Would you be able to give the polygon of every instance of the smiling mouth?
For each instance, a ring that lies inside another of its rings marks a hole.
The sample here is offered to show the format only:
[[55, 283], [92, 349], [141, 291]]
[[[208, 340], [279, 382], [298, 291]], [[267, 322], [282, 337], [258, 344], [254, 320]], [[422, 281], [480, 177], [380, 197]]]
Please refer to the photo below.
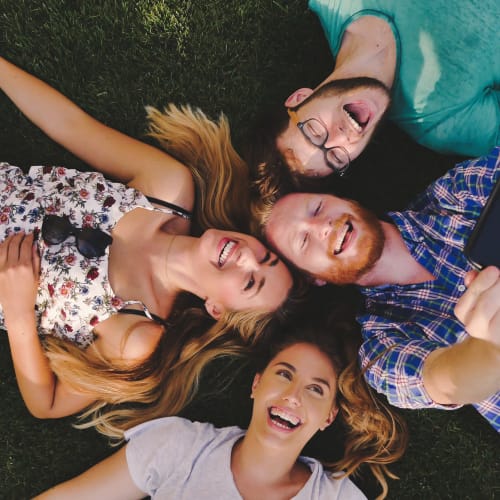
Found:
[[333, 255], [339, 255], [345, 248], [350, 240], [353, 230], [353, 226], [350, 221], [346, 221], [342, 227], [341, 230], [337, 232], [337, 236], [334, 248], [333, 249]]
[[295, 429], [301, 425], [302, 423], [301, 419], [277, 407], [271, 407], [268, 409], [269, 417], [277, 426], [287, 430], [291, 430]]
[[226, 239], [220, 251], [218, 259], [218, 266], [221, 268], [225, 265], [228, 260], [230, 256], [236, 248], [238, 244], [235, 240]]
[[369, 108], [365, 104], [361, 103], [351, 103], [343, 106], [343, 110], [345, 113], [350, 124], [357, 133], [362, 133], [365, 129], [370, 121], [371, 115]]

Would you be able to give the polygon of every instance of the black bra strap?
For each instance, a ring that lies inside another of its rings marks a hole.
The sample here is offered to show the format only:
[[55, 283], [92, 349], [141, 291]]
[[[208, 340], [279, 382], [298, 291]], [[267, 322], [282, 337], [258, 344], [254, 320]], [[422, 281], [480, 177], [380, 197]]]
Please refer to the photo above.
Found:
[[165, 207], [169, 209], [176, 215], [189, 220], [191, 219], [191, 213], [183, 208], [176, 205], [154, 197], [146, 196], [147, 200], [151, 202]]
[[116, 312], [123, 314], [128, 314], [140, 316], [145, 317], [152, 320], [156, 323], [168, 328], [169, 324], [168, 320], [165, 320], [158, 316], [152, 313], [151, 312], [149, 317], [144, 310], [140, 310], [127, 308], [123, 308], [121, 309]]

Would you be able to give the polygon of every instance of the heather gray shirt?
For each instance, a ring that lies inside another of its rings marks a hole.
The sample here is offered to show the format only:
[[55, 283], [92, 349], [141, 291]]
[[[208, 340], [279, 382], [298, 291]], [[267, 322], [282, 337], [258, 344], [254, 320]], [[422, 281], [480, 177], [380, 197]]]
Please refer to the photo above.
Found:
[[[147, 422], [135, 427], [126, 432], [127, 443], [126, 454], [129, 471], [133, 480], [139, 489], [157, 500], [190, 500], [194, 498], [202, 500], [241, 500], [242, 498], [235, 485], [230, 466], [232, 448], [238, 439], [244, 435], [244, 431], [237, 427], [216, 428], [208, 423], [193, 422], [179, 417], [167, 417]], [[312, 471], [310, 478], [299, 493], [295, 496], [293, 500], [362, 500], [367, 498], [348, 478], [335, 478], [324, 470], [319, 461], [302, 456], [300, 460], [306, 464]]]

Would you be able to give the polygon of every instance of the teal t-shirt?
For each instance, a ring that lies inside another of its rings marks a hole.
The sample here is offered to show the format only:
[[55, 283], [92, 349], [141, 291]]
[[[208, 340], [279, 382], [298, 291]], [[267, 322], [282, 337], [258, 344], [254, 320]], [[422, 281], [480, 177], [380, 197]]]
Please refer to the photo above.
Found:
[[494, 0], [310, 0], [309, 6], [319, 17], [334, 56], [338, 53], [344, 31], [349, 24], [364, 15], [373, 15], [382, 18], [390, 24], [396, 39], [398, 52], [398, 65], [392, 93], [392, 103], [388, 116], [418, 142], [438, 152], [475, 156], [486, 154], [496, 145], [500, 144], [500, 1]]

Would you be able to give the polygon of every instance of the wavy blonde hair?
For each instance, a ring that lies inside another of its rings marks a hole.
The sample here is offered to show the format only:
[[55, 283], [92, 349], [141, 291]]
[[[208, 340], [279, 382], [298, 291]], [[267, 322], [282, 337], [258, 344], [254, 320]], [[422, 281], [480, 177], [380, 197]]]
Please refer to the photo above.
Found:
[[278, 310], [273, 312], [247, 311], [228, 312], [216, 322], [206, 313], [204, 307], [191, 303], [201, 300], [186, 293], [181, 293], [176, 302], [176, 311], [171, 315], [169, 331], [164, 332], [155, 350], [146, 361], [135, 367], [122, 366], [114, 360], [106, 360], [92, 344], [93, 357], [71, 343], [52, 337], [46, 339], [48, 357], [52, 368], [58, 377], [74, 390], [95, 397], [96, 401], [80, 416], [79, 428], [95, 427], [101, 433], [109, 437], [115, 442], [121, 442], [125, 429], [154, 418], [177, 414], [191, 402], [197, 390], [201, 374], [207, 365], [217, 358], [243, 355], [273, 327], [282, 324], [302, 300], [305, 289], [297, 289]]
[[362, 464], [367, 464], [383, 490], [377, 498], [382, 499], [386, 497], [388, 492], [387, 478], [397, 479], [395, 475], [389, 471], [388, 465], [398, 460], [404, 453], [408, 440], [407, 426], [403, 418], [391, 407], [385, 403], [367, 384], [357, 362], [358, 349], [361, 341], [359, 325], [355, 322], [353, 303], [339, 301], [326, 313], [322, 313], [320, 305], [301, 320], [275, 334], [274, 339], [266, 350], [267, 354], [257, 351], [260, 359], [260, 370], [283, 349], [298, 343], [309, 343], [316, 346], [330, 358], [338, 379], [337, 404], [339, 409], [338, 420], [342, 421], [344, 432], [344, 455], [335, 462], [324, 462], [324, 467], [334, 472], [342, 472], [346, 475], [357, 474]]
[[186, 165], [191, 171], [196, 189], [194, 219], [196, 225], [195, 232], [214, 227], [221, 229], [245, 231], [248, 229], [249, 213], [249, 173], [247, 165], [232, 146], [228, 121], [222, 113], [217, 122], [212, 121], [198, 108], [194, 109], [188, 105], [179, 107], [170, 103], [162, 112], [152, 107], [146, 107], [149, 122], [148, 135], [154, 138], [167, 152]]
[[[119, 361], [106, 359], [92, 345], [85, 352], [70, 343], [52, 337], [45, 340], [46, 351], [53, 370], [58, 377], [75, 390], [95, 397], [95, 401], [83, 414], [79, 427], [96, 427], [101, 433], [120, 440], [125, 429], [148, 419], [178, 413], [190, 402], [196, 391], [200, 375], [206, 365], [216, 357], [241, 354], [244, 347], [260, 336], [275, 313], [265, 313], [257, 311], [229, 312], [216, 322], [207, 314], [201, 301], [183, 293], [176, 301], [173, 311], [169, 318], [169, 328], [162, 336], [156, 349], [147, 360], [138, 366], [130, 368]], [[149, 123], [148, 134], [158, 140], [161, 146], [189, 168], [193, 176], [196, 192], [195, 215], [196, 233], [214, 226], [231, 230], [245, 228], [249, 220], [248, 168], [231, 144], [229, 125], [222, 114], [216, 122], [212, 121], [200, 110], [185, 106], [180, 107], [170, 104], [161, 112], [151, 107], [147, 108]], [[286, 303], [281, 309], [286, 311]]]

